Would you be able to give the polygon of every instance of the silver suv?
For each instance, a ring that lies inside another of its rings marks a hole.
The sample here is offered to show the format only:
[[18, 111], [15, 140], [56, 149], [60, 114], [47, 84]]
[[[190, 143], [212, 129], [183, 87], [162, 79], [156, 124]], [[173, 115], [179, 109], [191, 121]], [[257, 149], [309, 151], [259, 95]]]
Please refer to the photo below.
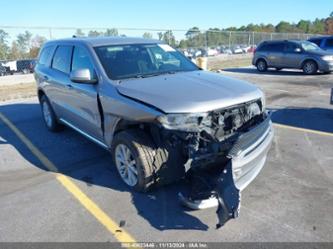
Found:
[[[192, 186], [202, 185], [202, 178], [207, 177], [209, 182], [216, 183], [215, 176], [230, 177], [223, 184], [229, 182], [227, 187], [233, 186], [235, 191], [243, 190], [256, 176], [262, 168], [272, 141], [273, 133], [270, 117], [265, 111], [265, 101], [263, 93], [255, 86], [245, 82], [225, 77], [215, 73], [204, 71], [199, 68], [178, 51], [160, 41], [134, 38], [74, 38], [47, 42], [42, 49], [35, 70], [35, 76], [38, 86], [38, 95], [45, 124], [50, 131], [60, 131], [63, 125], [68, 126], [104, 148], [111, 151], [115, 166], [125, 184], [138, 191], [145, 191], [154, 185], [161, 185], [170, 183], [190, 175]], [[188, 204], [188, 199], [182, 200], [193, 208], [203, 208], [202, 204], [199, 200], [205, 200], [201, 192], [200, 196], [190, 198], [198, 202]], [[207, 195], [212, 194], [216, 184], [205, 186]]]
[[333, 69], [333, 52], [324, 51], [315, 44], [308, 41], [297, 41], [292, 40], [288, 41], [285, 41], [265, 41], [261, 43], [255, 51], [253, 59], [252, 64], [255, 65], [260, 72], [265, 72], [269, 68], [275, 68], [276, 70], [280, 70], [286, 68], [302, 69], [305, 74], [315, 74], [318, 70], [326, 73], [330, 73]]

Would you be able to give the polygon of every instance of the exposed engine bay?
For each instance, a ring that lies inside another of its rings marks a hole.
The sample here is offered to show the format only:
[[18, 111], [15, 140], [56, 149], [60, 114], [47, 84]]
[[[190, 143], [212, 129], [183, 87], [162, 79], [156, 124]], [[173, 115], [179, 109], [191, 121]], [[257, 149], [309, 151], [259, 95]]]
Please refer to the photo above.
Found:
[[169, 153], [169, 161], [156, 173], [157, 181], [161, 183], [168, 183], [181, 178], [185, 176], [189, 180], [191, 189], [189, 195], [185, 197], [181, 192], [179, 198], [182, 204], [193, 209], [200, 209], [203, 202], [208, 201], [208, 205], [217, 206], [217, 212], [219, 220], [217, 228], [222, 227], [229, 219], [238, 217], [240, 202], [240, 190], [236, 187], [235, 182], [238, 176], [233, 172], [232, 157], [242, 149], [240, 142], [243, 135], [251, 132], [251, 136], [242, 139], [242, 145], [245, 141], [249, 144], [254, 143], [267, 129], [270, 120], [264, 110], [264, 105], [260, 99], [221, 110], [212, 111], [205, 116], [198, 119], [197, 131], [184, 131], [152, 128], [152, 132], [156, 141], [160, 148], [165, 148]]

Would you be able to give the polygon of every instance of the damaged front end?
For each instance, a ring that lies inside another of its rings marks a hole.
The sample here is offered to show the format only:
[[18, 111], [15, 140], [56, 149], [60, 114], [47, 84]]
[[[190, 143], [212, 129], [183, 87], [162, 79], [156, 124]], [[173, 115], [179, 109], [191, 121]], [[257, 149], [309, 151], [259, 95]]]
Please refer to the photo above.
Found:
[[200, 209], [218, 206], [217, 212], [219, 219], [218, 227], [222, 227], [229, 219], [238, 217], [240, 202], [240, 192], [257, 176], [264, 164], [272, 141], [273, 132], [269, 114], [265, 112], [263, 100], [256, 100], [227, 108], [206, 113], [190, 114], [174, 114], [162, 116], [158, 120], [164, 129], [159, 129], [158, 144], [168, 148], [170, 156], [174, 158], [157, 176], [162, 183], [164, 178], [169, 181], [173, 178], [176, 180], [185, 175], [190, 181], [191, 187], [189, 195], [185, 197], [182, 193], [178, 194], [182, 204], [192, 209]]

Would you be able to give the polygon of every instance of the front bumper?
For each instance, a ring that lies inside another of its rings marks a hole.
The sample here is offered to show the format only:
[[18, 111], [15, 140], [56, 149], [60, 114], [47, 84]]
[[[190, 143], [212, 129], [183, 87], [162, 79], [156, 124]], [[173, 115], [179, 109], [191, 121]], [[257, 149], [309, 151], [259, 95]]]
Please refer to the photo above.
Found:
[[320, 71], [327, 72], [332, 72], [333, 70], [333, 62], [331, 61], [322, 61], [322, 62], [318, 64], [319, 68]]
[[[247, 132], [240, 135], [233, 145], [228, 154], [229, 162], [227, 165], [231, 165], [232, 179], [227, 181], [232, 185], [234, 185], [235, 193], [244, 189], [250, 184], [259, 173], [263, 167], [266, 161], [267, 155], [272, 143], [274, 132], [269, 114], [264, 121]], [[219, 202], [217, 196], [211, 196], [207, 199], [200, 199], [191, 197], [186, 199], [180, 192], [179, 198], [182, 204], [192, 209], [204, 209], [218, 206]], [[215, 177], [213, 174], [211, 178], [206, 180], [216, 181]], [[221, 182], [218, 179], [217, 182]]]
[[247, 187], [254, 179], [259, 173], [263, 167], [265, 163], [269, 149], [270, 149], [273, 139], [274, 132], [273, 130], [272, 123], [269, 116], [263, 122], [246, 133], [240, 136], [229, 153], [228, 157], [230, 157], [232, 161], [232, 166], [234, 179], [236, 187], [241, 191]]

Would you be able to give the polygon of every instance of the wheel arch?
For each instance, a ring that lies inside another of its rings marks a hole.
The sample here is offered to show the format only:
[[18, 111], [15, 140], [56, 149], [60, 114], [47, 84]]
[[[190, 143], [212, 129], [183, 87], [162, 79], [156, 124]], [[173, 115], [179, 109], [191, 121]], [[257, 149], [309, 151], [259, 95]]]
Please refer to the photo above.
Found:
[[39, 88], [38, 88], [37, 92], [38, 100], [40, 101], [43, 96], [47, 96], [46, 95], [43, 89]]
[[151, 129], [152, 124], [145, 122], [127, 120], [123, 118], [112, 116], [114, 115], [107, 115], [105, 118], [105, 143], [109, 146], [107, 147], [111, 148], [114, 136], [118, 133], [124, 131], [131, 129], [140, 129], [153, 139], [154, 138], [152, 134]]
[[264, 60], [267, 66], [269, 66], [268, 61], [265, 57], [260, 57], [256, 58], [254, 65], [255, 64], [256, 66], [259, 60]]
[[319, 68], [319, 64], [317, 60], [314, 58], [308, 57], [304, 59], [303, 60], [301, 64], [301, 67], [299, 68], [303, 68], [305, 63], [309, 61], [312, 61], [316, 63], [317, 67], [318, 68]]

